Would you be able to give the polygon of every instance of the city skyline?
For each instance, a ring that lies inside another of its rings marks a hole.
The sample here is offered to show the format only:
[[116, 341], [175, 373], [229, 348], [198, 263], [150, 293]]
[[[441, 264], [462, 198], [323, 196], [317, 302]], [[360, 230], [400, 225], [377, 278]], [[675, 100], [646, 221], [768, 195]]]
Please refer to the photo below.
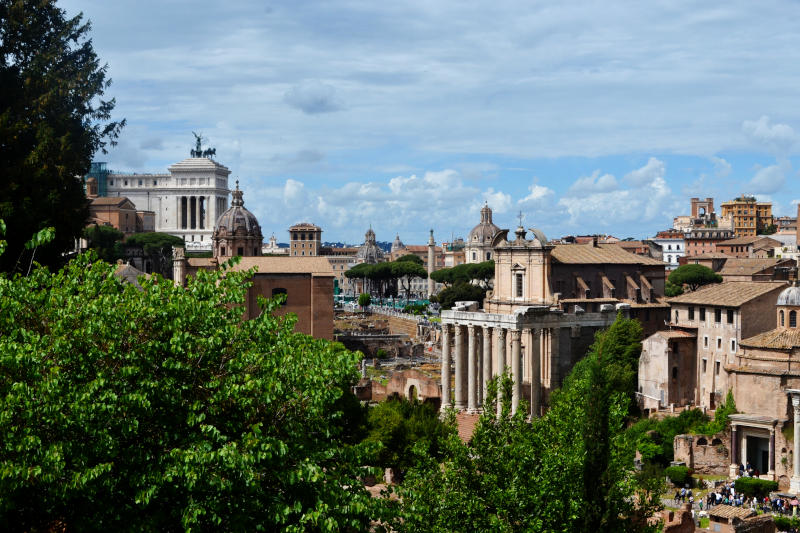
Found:
[[330, 239], [358, 243], [370, 223], [382, 241], [399, 234], [406, 243], [425, 242], [429, 228], [437, 228], [437, 242], [466, 234], [477, 221], [480, 206], [488, 200], [501, 227], [515, 227], [517, 211], [525, 213], [524, 225], [542, 228], [548, 236], [600, 232], [642, 238], [669, 227], [673, 215], [686, 214], [689, 196], [713, 196], [719, 203], [745, 192], [775, 204], [775, 215], [793, 215], [800, 190], [797, 178], [800, 115], [793, 104], [798, 75], [783, 66], [796, 63], [800, 42], [792, 24], [800, 8], [787, 2], [699, 7], [691, 4], [538, 6], [506, 4], [484, 9], [456, 4], [407, 3], [391, 6], [347, 2], [286, 6], [244, 2], [198, 8], [194, 3], [100, 2], [71, 0], [62, 4], [69, 16], [81, 11], [93, 22], [92, 39], [114, 82], [108, 94], [117, 98], [116, 116], [129, 120], [117, 148], [97, 157], [119, 171], [158, 172], [189, 155], [193, 131], [202, 132], [247, 193], [247, 203], [269, 236], [303, 219], [321, 225]]

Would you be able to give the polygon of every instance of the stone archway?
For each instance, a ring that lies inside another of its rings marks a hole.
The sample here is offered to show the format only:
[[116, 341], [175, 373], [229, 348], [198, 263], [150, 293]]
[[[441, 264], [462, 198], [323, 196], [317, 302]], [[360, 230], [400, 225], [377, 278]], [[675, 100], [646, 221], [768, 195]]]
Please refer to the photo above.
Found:
[[408, 400], [412, 401], [416, 401], [419, 400], [418, 391], [417, 387], [414, 385], [410, 385], [408, 388], [406, 396], [407, 396]]

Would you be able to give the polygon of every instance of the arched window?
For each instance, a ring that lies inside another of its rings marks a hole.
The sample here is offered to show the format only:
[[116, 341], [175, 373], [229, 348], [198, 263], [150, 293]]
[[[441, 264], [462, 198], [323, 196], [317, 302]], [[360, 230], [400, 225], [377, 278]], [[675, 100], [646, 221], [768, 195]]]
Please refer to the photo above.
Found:
[[226, 247], [222, 246], [224, 247], [221, 247], [221, 256], [225, 256], [226, 254]]
[[796, 328], [797, 326], [797, 315], [796, 311], [792, 310], [789, 314], [789, 327], [792, 328]]
[[707, 439], [704, 437], [700, 437], [697, 442], [697, 446], [706, 446], [708, 443]]
[[785, 326], [785, 317], [784, 312], [782, 309], [779, 314], [780, 320], [780, 326], [783, 327]]
[[718, 446], [723, 444], [721, 439], [717, 438], [714, 438], [712, 441], [711, 445], [714, 446]]

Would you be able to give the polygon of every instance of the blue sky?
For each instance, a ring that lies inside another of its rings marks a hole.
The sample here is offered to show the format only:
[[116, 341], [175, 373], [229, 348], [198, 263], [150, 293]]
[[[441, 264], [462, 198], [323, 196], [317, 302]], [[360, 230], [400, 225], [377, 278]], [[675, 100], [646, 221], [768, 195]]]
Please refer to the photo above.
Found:
[[439, 241], [466, 234], [479, 219], [479, 207], [488, 200], [501, 227], [515, 227], [517, 212], [523, 211], [525, 225], [542, 228], [548, 236], [602, 232], [642, 239], [670, 226], [673, 215], [688, 214], [690, 196], [713, 196], [718, 204], [743, 192], [773, 202], [776, 215], [794, 214], [800, 194], [800, 68], [800, 5], [796, 2], [561, 2], [337, 1], [313, 2], [68, 0], [60, 4], [70, 15], [81, 11], [92, 21], [94, 46], [114, 81], [108, 93], [117, 99], [116, 117], [128, 119], [119, 146], [102, 158], [119, 171], [164, 172], [168, 165], [189, 156], [194, 131], [202, 132], [245, 191], [245, 205], [258, 216], [264, 232], [286, 241], [288, 225], [306, 219], [324, 227], [323, 239], [359, 242], [370, 223], [380, 240], [392, 240], [397, 232], [406, 243], [424, 243], [431, 227]]

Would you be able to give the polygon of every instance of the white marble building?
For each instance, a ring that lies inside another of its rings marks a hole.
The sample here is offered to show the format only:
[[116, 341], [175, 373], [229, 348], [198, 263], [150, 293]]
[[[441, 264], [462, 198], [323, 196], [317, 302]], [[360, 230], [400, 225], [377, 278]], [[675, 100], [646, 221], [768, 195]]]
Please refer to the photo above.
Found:
[[657, 236], [651, 240], [662, 247], [662, 259], [666, 264], [666, 269], [669, 271], [676, 269], [679, 265], [679, 259], [685, 256], [686, 252], [685, 242], [683, 238], [669, 237], [661, 237]]
[[127, 196], [139, 210], [155, 211], [155, 231], [175, 235], [184, 239], [189, 250], [211, 250], [211, 240], [216, 220], [228, 207], [228, 198], [230, 191], [228, 186], [229, 168], [207, 157], [192, 157], [171, 165], [168, 174], [131, 174], [109, 173], [107, 180], [107, 196]]

